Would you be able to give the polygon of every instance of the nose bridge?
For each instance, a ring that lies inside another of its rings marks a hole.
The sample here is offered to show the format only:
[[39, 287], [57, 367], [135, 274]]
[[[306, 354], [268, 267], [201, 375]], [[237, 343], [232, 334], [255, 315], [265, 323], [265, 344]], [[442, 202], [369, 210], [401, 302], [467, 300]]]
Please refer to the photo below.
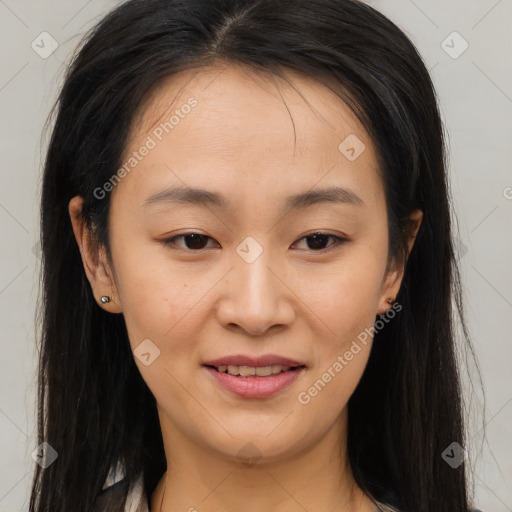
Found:
[[269, 269], [271, 265], [271, 252], [269, 248], [262, 245], [262, 243], [251, 236], [247, 236], [236, 248], [235, 269], [236, 280], [239, 281], [236, 292], [241, 302], [246, 306], [252, 308], [258, 308], [264, 311], [265, 305], [270, 306], [275, 299], [274, 294], [275, 289], [274, 282], [275, 278], [273, 274]]
[[233, 259], [233, 268], [230, 274], [229, 285], [226, 295], [228, 299], [220, 310], [221, 320], [225, 323], [237, 324], [253, 334], [262, 332], [274, 324], [285, 323], [290, 319], [283, 316], [283, 305], [280, 296], [282, 285], [275, 275], [272, 263], [273, 256], [269, 250], [253, 237], [248, 236], [236, 248], [236, 253]]

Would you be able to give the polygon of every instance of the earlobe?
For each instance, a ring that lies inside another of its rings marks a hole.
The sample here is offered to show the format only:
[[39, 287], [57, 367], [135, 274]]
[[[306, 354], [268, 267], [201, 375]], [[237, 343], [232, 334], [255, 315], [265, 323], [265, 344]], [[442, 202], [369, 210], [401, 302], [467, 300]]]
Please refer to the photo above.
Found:
[[400, 287], [403, 275], [402, 269], [398, 269], [390, 272], [387, 277], [384, 284], [380, 298], [377, 313], [379, 315], [383, 314], [392, 307], [395, 302], [398, 291]]
[[68, 206], [73, 232], [80, 251], [82, 261], [87, 278], [91, 286], [92, 291], [98, 305], [109, 312], [118, 313], [122, 311], [121, 305], [116, 297], [117, 295], [115, 284], [112, 275], [106, 256], [105, 248], [97, 244], [84, 219], [81, 213], [82, 211], [83, 199], [79, 196], [72, 198]]

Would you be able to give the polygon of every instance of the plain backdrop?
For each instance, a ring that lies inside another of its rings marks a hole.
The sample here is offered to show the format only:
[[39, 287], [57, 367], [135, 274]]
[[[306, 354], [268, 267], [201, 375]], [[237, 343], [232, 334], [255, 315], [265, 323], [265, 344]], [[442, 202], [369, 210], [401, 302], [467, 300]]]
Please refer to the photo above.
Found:
[[[512, 0], [374, 0], [369, 3], [396, 23], [417, 46], [433, 76], [449, 138], [450, 178], [460, 230], [458, 249], [465, 287], [468, 321], [481, 372], [486, 399], [484, 411], [477, 373], [471, 360], [467, 363], [477, 390], [471, 395], [470, 434], [466, 447], [475, 470], [476, 506], [486, 512], [512, 511], [512, 258], [512, 91], [511, 68]], [[0, 359], [0, 512], [26, 511], [35, 463], [31, 455], [36, 446], [35, 420], [37, 352], [35, 338], [35, 310], [39, 279], [38, 225], [43, 125], [56, 96], [70, 55], [85, 31], [118, 2], [96, 0], [0, 0], [0, 95], [1, 123], [0, 226], [1, 230], [0, 305], [2, 336]]]

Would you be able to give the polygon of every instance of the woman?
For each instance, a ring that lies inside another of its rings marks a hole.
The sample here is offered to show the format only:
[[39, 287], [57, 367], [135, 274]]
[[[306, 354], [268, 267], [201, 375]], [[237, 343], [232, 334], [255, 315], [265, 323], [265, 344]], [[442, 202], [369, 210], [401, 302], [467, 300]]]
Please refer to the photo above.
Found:
[[91, 31], [69, 68], [60, 97], [45, 166], [41, 208], [44, 294], [40, 381], [39, 441], [57, 458], [36, 469], [30, 511], [195, 511], [244, 510], [372, 512], [379, 510], [454, 512], [471, 509], [466, 477], [461, 397], [455, 354], [452, 306], [464, 324], [458, 268], [454, 256], [443, 130], [433, 85], [418, 51], [400, 29], [373, 8], [354, 0], [218, 0], [131, 0], [117, 7]]

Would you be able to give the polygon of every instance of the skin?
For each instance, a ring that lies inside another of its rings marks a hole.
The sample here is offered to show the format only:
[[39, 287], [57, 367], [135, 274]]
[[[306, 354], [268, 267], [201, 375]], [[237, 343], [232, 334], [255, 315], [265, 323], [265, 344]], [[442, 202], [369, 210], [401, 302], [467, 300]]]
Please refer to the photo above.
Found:
[[[192, 97], [199, 102], [112, 191], [109, 225], [113, 265], [109, 265], [104, 248], [96, 246], [81, 217], [81, 197], [72, 198], [68, 209], [89, 282], [101, 308], [124, 315], [132, 349], [148, 338], [161, 352], [147, 367], [135, 356], [139, 371], [157, 400], [168, 468], [151, 497], [152, 510], [158, 511], [165, 487], [164, 511], [328, 511], [374, 512], [376, 506], [355, 484], [346, 455], [347, 403], [364, 371], [371, 348], [371, 339], [306, 406], [298, 401], [298, 394], [308, 390], [376, 319], [392, 307], [385, 300], [397, 296], [405, 268], [399, 264], [386, 272], [388, 244], [385, 196], [371, 139], [347, 106], [323, 85], [289, 71], [287, 75], [304, 97], [284, 81], [233, 65], [182, 72], [164, 81], [149, 98], [135, 124], [125, 157], [140, 148], [153, 129]], [[242, 398], [218, 386], [201, 364], [206, 360], [232, 354], [260, 354], [274, 353], [304, 362], [308, 367], [291, 386], [266, 399]], [[171, 186], [199, 187], [227, 195], [232, 209], [160, 203], [144, 208], [146, 198]], [[362, 205], [326, 202], [284, 214], [281, 209], [287, 196], [332, 185], [348, 188], [365, 201]], [[235, 250], [248, 235], [254, 238], [264, 251], [254, 262], [248, 264]], [[356, 134], [367, 148], [352, 162], [337, 147], [350, 134]], [[163, 239], [192, 231], [208, 236], [199, 244], [182, 237], [173, 249], [162, 244]], [[308, 236], [317, 230], [350, 240], [335, 247], [335, 239], [325, 238], [316, 245]], [[250, 441], [259, 459], [253, 464], [244, 464], [238, 453]], [[416, 210], [411, 216], [410, 252], [423, 215]], [[101, 295], [111, 295], [112, 303], [100, 304]], [[295, 152], [293, 119], [297, 136]]]

